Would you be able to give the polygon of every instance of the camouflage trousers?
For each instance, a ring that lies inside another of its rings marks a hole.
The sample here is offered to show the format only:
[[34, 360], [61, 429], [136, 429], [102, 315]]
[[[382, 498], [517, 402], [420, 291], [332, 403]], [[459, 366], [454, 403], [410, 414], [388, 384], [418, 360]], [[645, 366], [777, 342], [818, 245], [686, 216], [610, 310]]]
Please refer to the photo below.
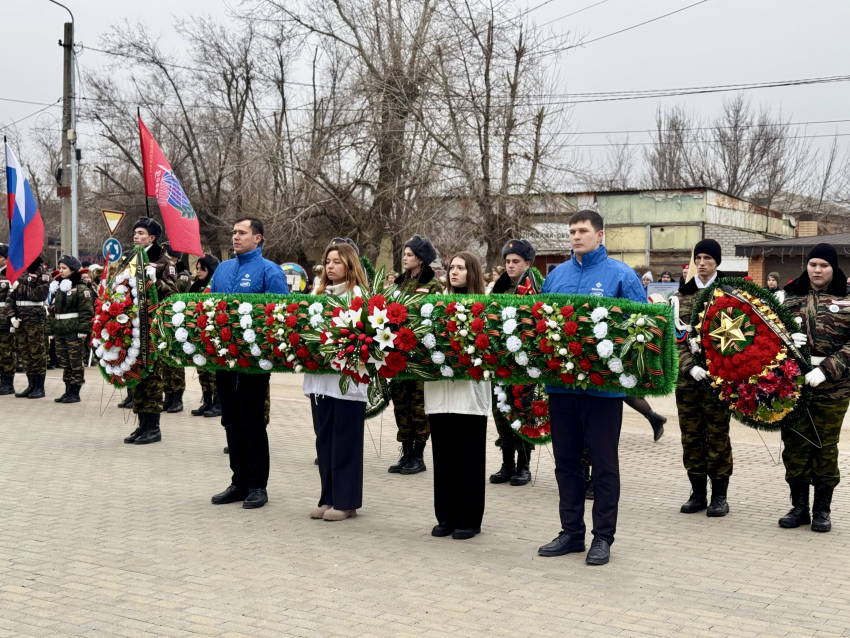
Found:
[[171, 393], [181, 391], [185, 391], [186, 387], [185, 372], [185, 368], [181, 367], [175, 367], [166, 365], [163, 370], [163, 380], [164, 390]]
[[16, 345], [24, 367], [27, 374], [35, 374], [42, 375], [46, 374], [48, 362], [48, 355], [46, 347], [46, 341], [43, 324], [20, 325], [15, 332]]
[[706, 394], [705, 390], [694, 382], [686, 381], [678, 384], [676, 391], [676, 397], [683, 448], [683, 462], [688, 473], [694, 475], [708, 475], [710, 479], [731, 477], [733, 470], [733, 462], [731, 444], [729, 433], [731, 412], [718, 406]]
[[504, 414], [498, 409], [494, 401], [492, 413], [496, 426], [498, 437], [495, 443], [496, 447], [508, 451], [519, 451], [527, 453], [532, 450], [534, 446], [514, 431]]
[[391, 396], [394, 408], [394, 413], [398, 429], [397, 441], [401, 442], [420, 441], [427, 441], [430, 435], [430, 427], [428, 418], [424, 410], [424, 385], [422, 381], [408, 380], [391, 384]]
[[[783, 453], [783, 460], [786, 470], [786, 480], [789, 484], [793, 482], [806, 482], [816, 485], [837, 486], [840, 481], [840, 474], [838, 464], [838, 445], [843, 420], [850, 404], [850, 397], [842, 400], [812, 400], [808, 409], [812, 421], [807, 417], [790, 428], [782, 428], [782, 439], [785, 446]], [[812, 422], [817, 429], [815, 434]]]
[[138, 413], [160, 414], [162, 412], [164, 396], [164, 376], [166, 365], [158, 359], [154, 364], [150, 375], [141, 381], [138, 385], [133, 388], [133, 412]]
[[85, 381], [83, 357], [84, 347], [84, 340], [78, 338], [74, 339], [55, 337], [54, 340], [56, 351], [60, 366], [63, 370], [63, 381], [67, 384], [83, 385]]
[[0, 376], [12, 376], [16, 373], [17, 366], [16, 347], [14, 333], [7, 331], [0, 331]]
[[203, 392], [211, 395], [215, 393], [215, 373], [205, 370], [198, 370], [198, 379]]

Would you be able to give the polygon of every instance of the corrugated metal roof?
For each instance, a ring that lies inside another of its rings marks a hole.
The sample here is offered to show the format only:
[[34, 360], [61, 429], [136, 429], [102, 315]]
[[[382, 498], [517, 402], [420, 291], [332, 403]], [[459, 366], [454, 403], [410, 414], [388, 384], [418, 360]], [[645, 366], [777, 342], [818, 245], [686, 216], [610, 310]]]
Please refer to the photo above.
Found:
[[843, 250], [846, 254], [850, 254], [850, 232], [838, 234], [791, 238], [786, 238], [736, 245], [736, 255], [748, 257], [759, 255], [780, 254], [786, 256], [794, 256], [806, 254], [811, 247], [821, 243], [827, 243], [839, 250]]

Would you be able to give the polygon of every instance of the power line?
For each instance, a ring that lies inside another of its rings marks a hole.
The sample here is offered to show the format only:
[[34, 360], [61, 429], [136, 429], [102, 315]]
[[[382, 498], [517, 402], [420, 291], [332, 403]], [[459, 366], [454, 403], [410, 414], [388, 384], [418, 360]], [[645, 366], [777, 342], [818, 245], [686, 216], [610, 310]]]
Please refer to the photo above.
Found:
[[559, 17], [548, 21], [536, 26], [543, 27], [553, 23], [583, 12], [605, 3], [610, 0], [601, 0], [593, 4]]
[[[56, 105], [56, 103], [52, 103], [40, 109], [7, 125], [5, 126], [0, 126], [0, 130], [6, 130], [11, 128], [19, 123], [28, 119]], [[57, 104], [58, 102], [61, 100], [57, 100]]]

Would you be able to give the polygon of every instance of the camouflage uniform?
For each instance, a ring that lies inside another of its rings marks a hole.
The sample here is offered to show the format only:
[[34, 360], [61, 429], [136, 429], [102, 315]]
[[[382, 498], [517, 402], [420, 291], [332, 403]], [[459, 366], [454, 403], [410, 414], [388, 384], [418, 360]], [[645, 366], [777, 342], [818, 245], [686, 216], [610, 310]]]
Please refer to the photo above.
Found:
[[[807, 294], [795, 294], [786, 289], [785, 305], [794, 316], [803, 319], [799, 330], [807, 334], [814, 367], [820, 367], [827, 380], [811, 390], [812, 399], [808, 409], [811, 419], [805, 418], [791, 427], [781, 430], [784, 443], [783, 459], [788, 483], [801, 482], [833, 488], [840, 482], [838, 463], [838, 443], [842, 424], [850, 399], [850, 296], [822, 291], [809, 290]], [[819, 450], [816, 445], [819, 437], [822, 446]], [[818, 358], [824, 359], [817, 364]]]
[[[391, 384], [391, 394], [398, 431], [397, 438], [398, 442], [427, 441], [430, 436], [430, 428], [428, 418], [424, 410], [424, 382], [415, 380], [405, 380]], [[428, 265], [424, 265], [419, 275], [415, 277], [406, 272], [402, 280], [398, 285], [398, 290], [405, 294], [421, 293], [430, 294], [442, 294], [442, 286], [436, 278], [433, 270]]]
[[79, 274], [75, 273], [68, 279], [72, 284], [72, 288], [67, 293], [60, 290], [55, 290], [53, 303], [48, 321], [49, 331], [53, 334], [58, 358], [63, 371], [63, 381], [67, 384], [81, 385], [85, 383], [83, 355], [85, 342], [90, 338], [92, 321], [94, 316], [94, 299], [90, 288], [81, 282]]
[[0, 271], [0, 377], [11, 382], [16, 370], [16, 353], [14, 333], [11, 332], [12, 325], [6, 313], [7, 299], [11, 291], [11, 284], [6, 278], [6, 267], [4, 266]]
[[[724, 409], [707, 396], [706, 385], [696, 382], [689, 372], [695, 366], [688, 341], [696, 336], [691, 329], [682, 336], [677, 334], [680, 371], [676, 391], [676, 397], [683, 448], [683, 463], [690, 477], [707, 476], [713, 480], [731, 477], [733, 470], [733, 460], [729, 430], [731, 411]], [[695, 302], [702, 292], [697, 286], [695, 277], [673, 295], [679, 303], [679, 323], [689, 325]], [[717, 279], [724, 278], [723, 272], [717, 271]]]
[[50, 276], [45, 266], [41, 264], [37, 268], [23, 272], [16, 282], [7, 298], [6, 317], [11, 320], [14, 316], [21, 320], [21, 324], [15, 331], [16, 347], [22, 358], [24, 367], [28, 375], [46, 375], [48, 359], [45, 344], [46, 303], [50, 281]]
[[202, 389], [205, 394], [208, 393], [210, 396], [215, 393], [215, 373], [205, 370], [198, 370], [198, 379]]

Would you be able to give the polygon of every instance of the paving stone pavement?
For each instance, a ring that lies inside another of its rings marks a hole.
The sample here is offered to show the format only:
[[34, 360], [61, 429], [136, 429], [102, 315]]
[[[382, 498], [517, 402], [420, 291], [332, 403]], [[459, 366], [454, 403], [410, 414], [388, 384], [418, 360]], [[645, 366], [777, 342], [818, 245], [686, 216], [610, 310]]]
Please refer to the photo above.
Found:
[[[588, 567], [582, 555], [539, 558], [535, 549], [558, 534], [557, 495], [551, 456], [545, 450], [534, 458], [535, 486], [489, 485], [482, 535], [467, 541], [432, 538], [429, 533], [433, 524], [432, 471], [408, 477], [386, 473], [397, 452], [391, 411], [367, 424], [364, 505], [358, 517], [336, 524], [308, 519], [320, 493], [309, 410], [297, 377], [273, 374], [270, 503], [260, 510], [210, 505], [209, 498], [230, 482], [221, 425], [187, 413], [199, 403], [200, 389], [190, 370], [185, 413], [162, 416], [163, 443], [140, 447], [121, 443], [134, 426], [94, 370], [88, 368], [80, 405], [0, 397], [0, 638], [32, 636], [146, 637], [411, 636], [713, 636], [850, 636], [850, 490], [842, 484], [835, 493], [833, 533], [780, 529], [775, 521], [789, 508], [783, 473], [755, 432], [737, 425], [733, 433], [735, 469], [730, 488], [731, 514], [720, 519], [678, 513], [688, 493], [672, 398], [652, 399], [655, 409], [670, 417], [665, 438], [654, 444], [646, 420], [627, 409], [621, 444], [622, 494], [618, 534], [609, 566]], [[488, 473], [499, 468], [493, 423], [488, 428]], [[52, 371], [46, 387], [50, 398], [61, 394], [60, 372]], [[778, 454], [778, 436], [764, 436], [773, 456]], [[847, 454], [841, 455], [842, 472], [850, 470]]]

